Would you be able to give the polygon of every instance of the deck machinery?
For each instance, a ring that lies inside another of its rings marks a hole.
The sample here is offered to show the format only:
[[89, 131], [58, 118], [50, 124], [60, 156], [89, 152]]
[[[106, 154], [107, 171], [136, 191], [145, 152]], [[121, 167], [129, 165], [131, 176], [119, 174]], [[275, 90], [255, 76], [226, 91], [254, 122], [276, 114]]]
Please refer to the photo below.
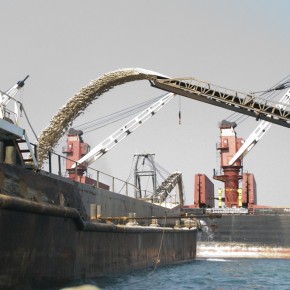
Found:
[[[62, 152], [66, 154], [66, 171], [70, 179], [78, 182], [92, 185], [95, 187], [110, 190], [109, 186], [100, 182], [97, 174], [97, 181], [88, 176], [87, 171], [89, 166], [113, 148], [138, 128], [145, 122], [151, 118], [171, 100], [176, 96], [172, 93], [168, 93], [155, 102], [100, 143], [91, 149], [89, 145], [82, 140], [83, 131], [72, 128], [69, 129], [67, 135], [67, 145], [63, 147]], [[144, 200], [168, 207], [169, 203], [165, 201], [169, 196], [171, 191], [178, 185], [179, 197], [179, 203], [182, 208], [183, 204], [183, 189], [182, 176], [181, 172], [176, 171], [168, 177], [157, 187], [156, 178], [156, 169], [153, 160], [153, 154], [135, 154], [136, 159], [135, 166], [135, 198]], [[152, 177], [153, 185], [152, 191], [148, 195], [145, 191], [141, 189], [141, 177], [146, 177]], [[151, 164], [152, 168], [148, 170], [139, 170], [138, 162], [143, 158], [143, 165], [147, 159]], [[177, 202], [172, 202], [169, 204], [176, 206]]]
[[81, 130], [77, 130], [73, 128], [69, 128], [67, 136], [67, 145], [62, 148], [62, 152], [66, 154], [66, 172], [68, 172], [68, 176], [69, 178], [78, 182], [92, 185], [98, 188], [109, 190], [109, 186], [96, 180], [91, 178], [87, 175], [87, 171], [88, 167], [87, 163], [78, 164], [77, 166], [73, 166], [76, 162], [78, 160], [87, 154], [90, 150], [90, 146], [84, 142], [82, 137], [83, 133]]
[[[188, 98], [231, 110], [246, 115], [254, 117], [258, 120], [263, 120], [260, 124], [253, 132], [246, 141], [236, 136], [235, 128], [237, 124], [225, 121], [222, 121], [220, 125], [220, 141], [217, 146], [220, 156], [220, 171], [215, 170], [213, 178], [222, 182], [226, 185], [223, 191], [219, 189], [218, 198], [214, 198], [214, 187], [212, 182], [203, 174], [198, 174], [195, 176], [194, 205], [186, 207], [191, 208], [199, 208], [214, 207], [214, 199], [218, 199], [218, 206], [223, 207], [223, 201], [226, 208], [252, 208], [257, 207], [256, 185], [254, 175], [250, 173], [243, 173], [242, 159], [262, 137], [273, 123], [290, 128], [290, 114], [288, 110], [290, 99], [289, 81], [274, 86], [270, 91], [282, 91], [286, 89], [288, 90], [278, 102], [265, 98], [258, 97], [253, 94], [245, 94], [235, 91], [230, 90], [192, 78], [157, 78], [151, 81], [152, 86], [163, 90], [184, 96]], [[238, 188], [241, 181], [243, 186]], [[224, 197], [221, 196], [224, 191]]]
[[[245, 207], [247, 208], [256, 205], [257, 201], [256, 194], [256, 185], [254, 175], [251, 173], [243, 173], [242, 159], [238, 158], [233, 164], [230, 164], [231, 159], [241, 147], [245, 141], [241, 138], [237, 137], [235, 130], [236, 124], [235, 122], [229, 122], [224, 120], [219, 124], [220, 132], [220, 141], [215, 148], [219, 151], [220, 159], [220, 170], [214, 170], [214, 174], [213, 178], [224, 183], [224, 199], [222, 196], [222, 189], [218, 193], [219, 207], [221, 207], [224, 200], [224, 206], [230, 208]], [[240, 181], [242, 181], [242, 187], [239, 188]]]
[[223, 207], [230, 208], [248, 208], [255, 207], [257, 203], [256, 184], [254, 176], [252, 173], [243, 173], [243, 169], [242, 158], [238, 158], [234, 163], [230, 165], [231, 158], [239, 151], [244, 142], [244, 139], [238, 137], [235, 131], [236, 123], [223, 120], [219, 125], [220, 131], [220, 142], [217, 143], [216, 148], [219, 154], [220, 169], [214, 169], [213, 178], [224, 183], [224, 189], [219, 189], [217, 198], [214, 197], [214, 185], [205, 174], [195, 174], [194, 197], [194, 203], [193, 207], [198, 208], [214, 208], [214, 200], [217, 199], [219, 208]]

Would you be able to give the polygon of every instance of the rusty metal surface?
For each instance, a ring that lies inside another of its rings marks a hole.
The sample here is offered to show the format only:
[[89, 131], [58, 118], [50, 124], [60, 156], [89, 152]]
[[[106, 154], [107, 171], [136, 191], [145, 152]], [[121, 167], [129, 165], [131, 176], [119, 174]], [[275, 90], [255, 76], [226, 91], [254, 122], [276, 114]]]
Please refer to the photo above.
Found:
[[229, 243], [241, 243], [250, 244], [254, 246], [261, 246], [277, 248], [290, 248], [290, 214], [251, 214], [247, 215], [239, 214], [236, 215], [232, 214], [222, 215], [221, 218], [212, 220], [207, 218], [203, 219], [206, 225], [203, 229], [207, 229], [199, 238], [200, 241], [207, 241]]
[[204, 174], [195, 174], [194, 193], [194, 206], [199, 207], [207, 206], [212, 207], [214, 207], [214, 186], [210, 179]]
[[[109, 191], [97, 188], [91, 185], [81, 184], [60, 176], [43, 172], [36, 172], [16, 166], [12, 166], [8, 164], [0, 163], [0, 193], [22, 198], [33, 201], [54, 205], [59, 205], [78, 209], [80, 213], [85, 220], [89, 220], [90, 203], [97, 204], [102, 206], [102, 214], [105, 216], [124, 216], [131, 212], [136, 212], [138, 216], [176, 216], [180, 214], [180, 208], [176, 208], [171, 210], [166, 208], [148, 203], [126, 196]], [[171, 225], [174, 225], [174, 220]]]
[[181, 214], [176, 210], [169, 212], [163, 208], [111, 192], [95, 188], [89, 185], [79, 184], [58, 176], [42, 172], [36, 172], [19, 167], [0, 163], [0, 258], [2, 267], [0, 267], [0, 289], [25, 289], [31, 286], [37, 288], [62, 285], [72, 280], [97, 277], [130, 271], [136, 269], [179, 262], [194, 259], [196, 254], [196, 242], [197, 230], [178, 230], [159, 228], [117, 226], [112, 224], [89, 222], [88, 211], [90, 203], [101, 204], [104, 216], [126, 215], [130, 212], [136, 212], [139, 217], [174, 215]]
[[196, 231], [162, 231], [162, 229], [153, 229], [145, 231], [139, 230], [134, 231], [126, 230], [117, 232], [113, 231], [97, 231], [96, 229], [80, 230], [73, 218], [57, 216], [0, 208], [0, 232], [5, 234], [0, 235], [0, 259], [3, 266], [0, 271], [0, 289], [25, 289], [31, 287], [55, 286], [64, 284], [71, 280], [84, 279], [125, 272], [135, 269], [167, 264], [190, 260], [195, 258], [196, 252]]
[[290, 259], [290, 247], [282, 247], [268, 246], [263, 244], [241, 243], [220, 242], [216, 242], [212, 241], [213, 242], [197, 242], [197, 258], [271, 258]]
[[255, 179], [254, 174], [250, 173], [243, 173], [242, 184], [242, 203], [252, 205], [256, 205], [257, 203], [257, 188]]

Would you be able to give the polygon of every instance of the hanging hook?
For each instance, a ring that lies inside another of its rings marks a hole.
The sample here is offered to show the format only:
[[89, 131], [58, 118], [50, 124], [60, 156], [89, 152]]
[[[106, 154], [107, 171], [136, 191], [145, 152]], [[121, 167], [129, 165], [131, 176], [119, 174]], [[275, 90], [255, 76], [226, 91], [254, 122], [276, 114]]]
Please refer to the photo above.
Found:
[[181, 96], [179, 96], [179, 115], [178, 113], [179, 119], [179, 125], [181, 125]]

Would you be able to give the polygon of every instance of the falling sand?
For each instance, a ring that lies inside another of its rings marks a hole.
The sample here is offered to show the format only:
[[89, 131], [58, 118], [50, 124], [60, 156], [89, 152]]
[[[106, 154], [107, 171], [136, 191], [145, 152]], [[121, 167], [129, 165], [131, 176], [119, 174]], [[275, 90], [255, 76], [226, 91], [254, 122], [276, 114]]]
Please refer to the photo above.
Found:
[[71, 98], [67, 102], [51, 120], [49, 125], [43, 130], [38, 139], [39, 150], [38, 155], [39, 167], [41, 168], [44, 162], [47, 158], [48, 152], [53, 150], [53, 149], [57, 144], [58, 140], [64, 135], [68, 128], [77, 117], [96, 99], [103, 94], [116, 86], [129, 82], [140, 80], [147, 80], [154, 79], [159, 76], [166, 77], [158, 73], [138, 68], [126, 68], [107, 73], [103, 75], [95, 80], [90, 82], [87, 86], [83, 87], [80, 91]]

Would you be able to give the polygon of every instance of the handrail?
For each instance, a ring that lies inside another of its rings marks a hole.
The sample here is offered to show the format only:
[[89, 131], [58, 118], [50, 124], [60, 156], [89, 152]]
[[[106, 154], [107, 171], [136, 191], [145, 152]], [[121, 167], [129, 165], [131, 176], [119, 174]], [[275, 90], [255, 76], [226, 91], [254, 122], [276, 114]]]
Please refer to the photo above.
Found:
[[[120, 187], [122, 189], [118, 192], [129, 196], [129, 188], [132, 189], [132, 196], [133, 198], [133, 193], [136, 189], [135, 185], [127, 181], [121, 179], [109, 174], [96, 169], [91, 167], [87, 167], [88, 170], [95, 172], [97, 177], [95, 180], [96, 180], [97, 184], [102, 182], [101, 178], [99, 177], [103, 176], [107, 177], [112, 180], [111, 181], [111, 191], [116, 191], [116, 186], [117, 182], [120, 182], [124, 185]], [[66, 172], [62, 172], [61, 168], [62, 160], [66, 160], [73, 161], [76, 165], [76, 169], [78, 165], [82, 166], [80, 164], [74, 160], [71, 159], [59, 154], [55, 152], [49, 152], [49, 156], [48, 160], [49, 160], [48, 169], [50, 173], [53, 173], [52, 159], [51, 156], [53, 155], [57, 157], [57, 166], [56, 164], [57, 170], [57, 174], [61, 176], [66, 177]]]

